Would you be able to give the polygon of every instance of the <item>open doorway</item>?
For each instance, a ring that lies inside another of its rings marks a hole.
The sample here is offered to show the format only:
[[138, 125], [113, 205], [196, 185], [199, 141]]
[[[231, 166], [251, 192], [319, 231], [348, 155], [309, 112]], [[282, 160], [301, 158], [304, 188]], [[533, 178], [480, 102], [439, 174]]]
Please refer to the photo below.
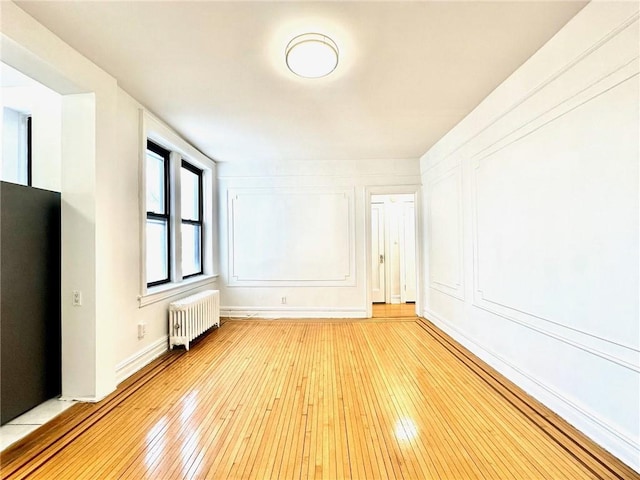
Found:
[[417, 290], [416, 234], [415, 194], [409, 193], [399, 193], [397, 194], [372, 194], [370, 205], [370, 237], [370, 262], [371, 268], [370, 297], [374, 312], [381, 313], [380, 309], [390, 309], [399, 316], [414, 315]]

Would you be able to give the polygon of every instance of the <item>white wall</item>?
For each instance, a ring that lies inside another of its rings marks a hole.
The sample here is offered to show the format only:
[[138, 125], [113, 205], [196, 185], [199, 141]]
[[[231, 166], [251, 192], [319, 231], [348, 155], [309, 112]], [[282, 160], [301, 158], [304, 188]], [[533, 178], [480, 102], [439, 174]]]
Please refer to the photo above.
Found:
[[638, 3], [592, 3], [587, 7], [421, 159], [426, 224], [424, 314], [444, 330], [633, 467], [640, 470], [640, 453], [639, 188]]
[[[115, 79], [75, 51], [11, 2], [2, 2], [0, 60], [62, 95], [62, 113], [60, 178], [62, 198], [62, 274], [63, 396], [93, 401], [102, 398], [113, 390], [117, 383], [167, 348], [167, 304], [173, 299], [166, 295], [152, 298], [141, 307], [137, 297], [142, 293], [141, 270], [140, 164], [144, 143], [139, 104], [120, 89]], [[80, 308], [71, 305], [71, 290], [82, 290], [83, 304]], [[137, 323], [146, 323], [147, 334], [142, 340], [137, 337]], [[198, 284], [192, 292], [215, 285], [212, 280], [205, 284]]]
[[366, 251], [365, 222], [369, 187], [388, 185], [417, 185], [419, 181], [418, 159], [396, 160], [298, 162], [283, 162], [266, 165], [256, 163], [218, 164], [220, 191], [221, 292], [223, 301], [222, 313], [230, 316], [291, 317], [365, 317], [368, 311], [366, 274], [369, 261]]
[[[109, 262], [102, 268], [108, 272], [110, 295], [115, 301], [114, 311], [110, 312], [117, 343], [115, 369], [117, 381], [121, 381], [151, 359], [167, 350], [168, 322], [167, 316], [168, 304], [173, 300], [209, 288], [216, 288], [215, 278], [187, 287], [189, 290], [178, 293], [157, 295], [150, 302], [148, 298], [141, 302], [138, 297], [144, 293], [144, 277], [142, 273], [144, 236], [141, 227], [145, 221], [139, 202], [143, 202], [140, 157], [140, 152], [146, 150], [146, 139], [141, 111], [143, 106], [119, 88], [117, 105], [118, 133], [118, 144], [113, 161], [113, 168], [108, 172], [112, 176], [107, 193], [110, 199], [103, 204], [109, 208], [106, 213], [119, 228], [103, 234], [104, 247], [109, 250]], [[137, 338], [138, 323], [145, 323], [147, 335], [142, 339]], [[167, 141], [174, 144], [186, 143], [174, 133]], [[191, 153], [194, 160], [201, 160], [194, 148]]]

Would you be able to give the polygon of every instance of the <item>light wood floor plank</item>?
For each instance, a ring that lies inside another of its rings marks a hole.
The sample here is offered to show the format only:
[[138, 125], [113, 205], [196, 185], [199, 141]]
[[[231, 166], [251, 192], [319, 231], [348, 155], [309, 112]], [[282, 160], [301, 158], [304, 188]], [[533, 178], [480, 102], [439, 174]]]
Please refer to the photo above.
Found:
[[426, 321], [410, 316], [411, 306], [377, 308], [377, 314], [394, 316], [372, 320], [328, 320], [228, 321], [196, 343], [189, 352], [171, 352], [120, 386], [119, 391], [97, 405], [78, 405], [1, 455], [0, 477], [8, 479], [238, 479], [491, 479], [640, 479], [639, 475], [598, 447]]

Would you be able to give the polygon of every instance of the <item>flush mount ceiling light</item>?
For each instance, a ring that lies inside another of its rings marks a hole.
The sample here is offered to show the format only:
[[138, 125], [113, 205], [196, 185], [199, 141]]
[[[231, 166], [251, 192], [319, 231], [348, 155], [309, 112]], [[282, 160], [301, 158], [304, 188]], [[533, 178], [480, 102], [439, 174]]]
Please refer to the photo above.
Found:
[[338, 63], [338, 48], [335, 42], [330, 38], [325, 35], [316, 33], [307, 33], [293, 38], [286, 47], [286, 62], [289, 69], [297, 75], [306, 78], [318, 78], [326, 76], [334, 70]]

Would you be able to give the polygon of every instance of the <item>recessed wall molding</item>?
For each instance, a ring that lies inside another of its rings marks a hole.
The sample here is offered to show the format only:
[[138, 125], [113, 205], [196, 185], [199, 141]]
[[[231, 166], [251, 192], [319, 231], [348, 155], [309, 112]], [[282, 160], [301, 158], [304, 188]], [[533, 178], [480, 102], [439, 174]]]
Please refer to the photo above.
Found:
[[[487, 121], [479, 122], [483, 127], [461, 139], [451, 151], [443, 155], [438, 156], [435, 162], [428, 156], [426, 164], [420, 173], [425, 174], [438, 165], [458, 157], [465, 151], [464, 156], [468, 158], [477, 155], [514, 132], [509, 129], [511, 125], [517, 125], [519, 129], [541, 116], [541, 112], [550, 111], [580, 94], [589, 95], [585, 91], [599, 83], [622, 81], [624, 76], [635, 68], [637, 74], [637, 40], [628, 40], [637, 36], [638, 22], [640, 15], [636, 12], [601, 38], [547, 77], [537, 85], [515, 100], [507, 107]], [[554, 95], [548, 93], [552, 86], [563, 92], [561, 98], [554, 103]], [[479, 108], [492, 98], [490, 95]], [[581, 81], [570, 84], [575, 78]], [[565, 92], [568, 88], [571, 92], [568, 96]], [[506, 134], [500, 132], [505, 129], [509, 130]]]
[[270, 188], [229, 188], [227, 199], [228, 210], [229, 278], [228, 286], [355, 286], [355, 188], [328, 187]]
[[461, 284], [451, 285], [440, 282], [432, 280], [429, 285], [430, 288], [441, 292], [451, 296], [457, 299], [464, 301], [464, 295], [457, 292], [461, 289]]
[[429, 287], [460, 300], [464, 301], [464, 270], [462, 207], [462, 167], [458, 165], [429, 182], [427, 188], [427, 231], [428, 245], [430, 250], [429, 257], [436, 260], [429, 265]]
[[636, 55], [631, 58], [625, 59], [623, 63], [610, 72], [606, 73], [582, 90], [562, 100], [506, 134], [491, 144], [485, 147], [474, 155], [473, 160], [479, 162], [497, 153], [512, 144], [519, 141], [539, 129], [543, 128], [567, 114], [623, 83], [635, 78], [640, 71], [639, 57]]
[[[640, 455], [640, 448], [635, 440], [619, 430], [597, 414], [572, 400], [561, 392], [536, 378], [487, 346], [468, 336], [451, 322], [436, 312], [426, 308], [422, 315], [480, 358], [514, 382], [543, 403], [562, 415], [581, 430], [587, 433], [602, 445], [614, 451], [630, 465], [638, 467], [638, 459]], [[596, 352], [585, 349], [583, 350], [611, 362], [611, 358], [600, 355]], [[551, 337], [557, 340], [563, 341], [556, 337]]]
[[[501, 312], [500, 307], [507, 311], [515, 311], [511, 307], [501, 306], [495, 303], [493, 307], [488, 307], [483, 303], [474, 301], [473, 306], [481, 309], [541, 334], [577, 348], [633, 371], [640, 373], [640, 365], [638, 365], [638, 350], [632, 347], [613, 342], [607, 339], [591, 335], [575, 329], [570, 329], [558, 323], [522, 312], [526, 316], [541, 320], [546, 323], [520, 319], [514, 315]], [[570, 330], [571, 335], [567, 334], [566, 330]], [[603, 350], [610, 350], [610, 354]]]
[[[525, 141], [525, 135], [516, 140], [504, 145], [499, 149], [484, 157], [471, 160], [472, 218], [473, 264], [473, 292], [472, 305], [538, 331], [541, 329], [562, 340], [590, 351], [599, 352], [623, 366], [637, 369], [639, 347], [625, 342], [620, 339], [607, 338], [604, 334], [567, 324], [561, 320], [533, 311], [529, 308], [505, 301], [507, 297], [500, 299], [487, 291], [487, 286], [482, 284], [482, 267], [483, 259], [487, 252], [482, 251], [479, 242], [482, 228], [479, 218], [481, 203], [479, 197], [484, 190], [492, 196], [496, 189], [493, 185], [482, 186], [481, 173], [487, 161], [498, 162], [509, 161], [515, 154], [507, 149], [518, 146], [518, 141]], [[623, 81], [612, 86], [608, 86], [602, 91], [583, 100], [579, 105], [584, 107], [591, 101], [595, 100], [603, 93], [612, 93], [615, 88], [628, 88], [634, 86]], [[574, 107], [564, 112], [538, 128], [539, 133], [546, 129], [554, 128], [554, 123], [560, 121], [567, 114], [580, 114]], [[516, 278], [503, 278], [503, 284], [518, 282]], [[512, 208], [518, 208], [518, 200], [512, 197]], [[492, 270], [498, 268], [490, 261]], [[527, 191], [521, 191], [521, 195], [527, 195]], [[493, 284], [494, 295], [497, 287]], [[551, 210], [547, 215], [554, 215]], [[583, 117], [591, 115], [583, 113]], [[496, 163], [492, 168], [498, 168]], [[638, 65], [634, 65], [636, 72]]]
[[[459, 164], [462, 172], [462, 200], [465, 302], [442, 294], [442, 282], [454, 287], [456, 282], [436, 275], [428, 281], [424, 313], [442, 329], [611, 452], [636, 468], [640, 468], [638, 436], [638, 379], [640, 375], [640, 344], [638, 320], [638, 162], [638, 104], [640, 16], [638, 5], [592, 2], [421, 158], [421, 175], [425, 186], [448, 184], [440, 179]], [[440, 195], [425, 188], [426, 203]], [[424, 214], [432, 230], [433, 208]], [[452, 215], [456, 200], [450, 200], [447, 212]], [[432, 265], [434, 252], [429, 251], [428, 266]]]

